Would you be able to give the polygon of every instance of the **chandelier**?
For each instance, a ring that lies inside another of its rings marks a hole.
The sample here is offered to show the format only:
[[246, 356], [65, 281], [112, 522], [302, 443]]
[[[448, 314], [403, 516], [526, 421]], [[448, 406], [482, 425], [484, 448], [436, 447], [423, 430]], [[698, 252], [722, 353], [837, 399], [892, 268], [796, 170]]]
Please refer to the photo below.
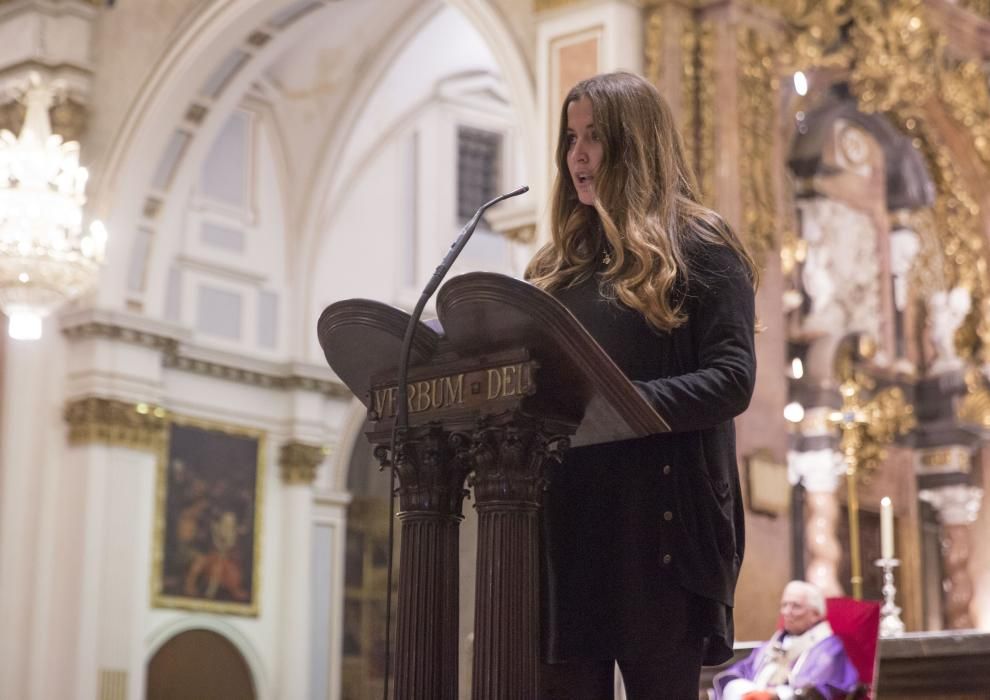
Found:
[[104, 257], [107, 235], [102, 223], [96, 221], [83, 231], [83, 209], [88, 171], [79, 165], [79, 143], [74, 141], [63, 143], [61, 136], [52, 134], [48, 111], [54, 97], [52, 88], [41, 84], [37, 76], [33, 76], [23, 98], [26, 109], [24, 123], [17, 138], [8, 130], [0, 130], [0, 307], [9, 318], [9, 335], [21, 339], [40, 338], [43, 318], [63, 303], [87, 290], [95, 283]]

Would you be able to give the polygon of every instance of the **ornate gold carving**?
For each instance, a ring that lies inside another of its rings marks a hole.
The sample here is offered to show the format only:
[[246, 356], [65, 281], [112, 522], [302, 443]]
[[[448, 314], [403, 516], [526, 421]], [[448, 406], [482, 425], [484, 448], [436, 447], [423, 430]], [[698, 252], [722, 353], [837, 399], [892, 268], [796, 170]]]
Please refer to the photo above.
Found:
[[921, 450], [918, 455], [916, 469], [918, 474], [962, 473], [967, 474], [971, 471], [971, 451], [967, 446], [951, 445], [936, 448]]
[[64, 141], [80, 141], [86, 127], [87, 113], [86, 107], [80, 102], [70, 97], [60, 100], [54, 104], [50, 111], [52, 131], [62, 137]]
[[956, 4], [970, 12], [979, 16], [986, 20], [990, 20], [990, 0], [955, 0]]
[[910, 272], [910, 288], [916, 290], [918, 299], [927, 299], [937, 291], [943, 291], [950, 288], [946, 281], [946, 265], [938, 233], [935, 229], [935, 216], [933, 208], [912, 211], [900, 224], [918, 234], [920, 242], [920, 249]]
[[535, 240], [536, 228], [536, 224], [524, 224], [506, 229], [503, 234], [508, 240], [519, 243], [527, 244], [531, 243]]
[[844, 400], [842, 409], [834, 419], [843, 432], [840, 445], [847, 458], [854, 460], [859, 477], [865, 479], [880, 466], [887, 454], [886, 448], [897, 435], [905, 434], [916, 425], [913, 408], [906, 400], [903, 391], [898, 387], [889, 387], [875, 394], [872, 399], [867, 399], [861, 394], [873, 388], [873, 381], [866, 381], [866, 376], [859, 376], [860, 381], [846, 381], [839, 388]]
[[[938, 251], [929, 248], [929, 268], [937, 266], [932, 257], [941, 254], [943, 290], [958, 286], [968, 289], [975, 304], [957, 337], [958, 355], [969, 360], [990, 361], [990, 323], [983, 321], [983, 301], [990, 293], [981, 211], [949, 149], [926, 119], [931, 103], [938, 101], [968, 134], [983, 165], [990, 168], [990, 92], [981, 66], [976, 61], [961, 62], [950, 57], [943, 36], [932, 26], [922, 0], [860, 0], [854, 3], [843, 0], [768, 0], [762, 4], [775, 6], [789, 25], [789, 48], [779, 53], [779, 71], [827, 67], [848, 70], [850, 87], [863, 112], [885, 112], [925, 156], [938, 193], [934, 207], [934, 228], [938, 236]], [[926, 286], [936, 283], [929, 278]]]
[[164, 446], [166, 436], [167, 413], [163, 407], [142, 403], [135, 404], [106, 398], [90, 397], [67, 403], [64, 412], [64, 417], [69, 427], [69, 444], [76, 445], [96, 443], [157, 452]]
[[281, 448], [279, 461], [283, 482], [287, 484], [312, 484], [316, 476], [317, 469], [329, 453], [330, 448], [293, 441], [284, 444]]
[[979, 63], [975, 61], [966, 61], [959, 64], [952, 69], [942, 71], [939, 83], [939, 94], [955, 120], [969, 132], [972, 144], [984, 165], [990, 168], [990, 91], [988, 87], [987, 76]]
[[944, 38], [924, 20], [924, 10], [919, 0], [862, 0], [856, 3], [855, 23], [850, 33], [850, 39], [856, 58], [850, 82], [864, 112], [889, 112], [924, 103], [932, 97], [936, 88], [939, 59], [944, 50]]
[[[682, 111], [681, 130], [687, 158], [695, 173], [702, 198], [711, 204], [714, 198], [715, 82], [714, 27], [710, 20], [697, 21], [686, 15], [686, 25], [681, 34], [680, 42], [682, 71], [681, 90]], [[647, 34], [647, 55], [648, 75], [655, 84], [660, 84], [662, 64], [661, 8], [653, 7], [650, 11]]]
[[770, 42], [752, 27], [740, 27], [736, 33], [739, 58], [739, 108], [741, 149], [740, 164], [740, 180], [742, 207], [741, 235], [758, 261], [764, 262], [767, 252], [775, 248], [776, 214], [777, 202], [775, 189], [773, 147], [777, 127], [775, 95], [778, 84], [774, 69], [773, 50]]
[[780, 54], [781, 61], [789, 69], [827, 67], [845, 67], [851, 59], [851, 49], [841, 41], [843, 28], [851, 20], [852, 13], [847, 0], [763, 0], [762, 4], [767, 5], [778, 11], [790, 24], [789, 50]]
[[557, 9], [570, 5], [575, 4], [576, 0], [533, 0], [533, 8], [535, 12], [540, 12]]
[[662, 59], [663, 45], [663, 8], [655, 5], [646, 8], [644, 24], [645, 28], [645, 45], [644, 49], [645, 59], [645, 77], [651, 82], [658, 87], [662, 85], [662, 73], [663, 63]]
[[990, 429], [990, 388], [987, 381], [980, 371], [974, 368], [969, 370], [966, 374], [967, 393], [957, 408], [957, 417], [962, 421]]
[[857, 482], [870, 476], [886, 458], [887, 447], [896, 437], [913, 429], [916, 424], [912, 406], [908, 404], [900, 387], [889, 387], [869, 397], [875, 385], [872, 379], [857, 368], [859, 360], [872, 358], [877, 344], [864, 335], [845, 337], [837, 353], [837, 375], [842, 381], [840, 388], [843, 404], [832, 420], [841, 430], [840, 446], [846, 465], [847, 500], [849, 519], [851, 578], [853, 595], [857, 600], [862, 598], [862, 587]]
[[[61, 97], [49, 110], [52, 132], [62, 137], [63, 141], [79, 141], [85, 129], [87, 113], [85, 106], [78, 101], [70, 97]], [[19, 133], [24, 121], [25, 107], [17, 99], [0, 105], [0, 129], [6, 129], [15, 134]]]
[[698, 25], [697, 66], [696, 74], [697, 82], [697, 113], [698, 117], [696, 131], [697, 144], [696, 155], [696, 173], [703, 198], [710, 204], [715, 203], [715, 146], [716, 80], [715, 31], [713, 23], [709, 20], [703, 20]]

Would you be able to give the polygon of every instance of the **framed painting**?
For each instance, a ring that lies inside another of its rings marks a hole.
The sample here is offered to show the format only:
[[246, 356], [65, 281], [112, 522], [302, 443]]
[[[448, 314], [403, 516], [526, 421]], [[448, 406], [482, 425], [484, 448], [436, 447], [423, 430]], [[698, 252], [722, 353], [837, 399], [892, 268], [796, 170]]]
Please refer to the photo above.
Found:
[[225, 614], [258, 615], [259, 568], [262, 512], [264, 438], [260, 432], [174, 418], [169, 424], [168, 437], [158, 468], [157, 499], [153, 553], [152, 606], [200, 610]]
[[745, 460], [750, 511], [773, 517], [789, 512], [792, 488], [787, 477], [787, 465], [776, 460], [769, 451], [760, 449], [748, 456]]

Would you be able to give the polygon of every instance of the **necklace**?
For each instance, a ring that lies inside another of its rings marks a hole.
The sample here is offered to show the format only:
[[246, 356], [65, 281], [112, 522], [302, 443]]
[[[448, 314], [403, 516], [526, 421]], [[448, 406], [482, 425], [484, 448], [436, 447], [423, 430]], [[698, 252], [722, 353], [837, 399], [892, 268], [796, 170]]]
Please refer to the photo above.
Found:
[[611, 254], [607, 248], [602, 251], [602, 262], [606, 265], [610, 265], [612, 261]]

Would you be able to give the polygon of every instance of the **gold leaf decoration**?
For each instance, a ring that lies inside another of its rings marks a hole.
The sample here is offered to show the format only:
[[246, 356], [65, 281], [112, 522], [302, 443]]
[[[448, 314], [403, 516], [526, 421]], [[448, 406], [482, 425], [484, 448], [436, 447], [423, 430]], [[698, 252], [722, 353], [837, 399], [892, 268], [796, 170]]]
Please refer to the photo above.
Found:
[[858, 97], [860, 108], [866, 112], [887, 112], [904, 107], [922, 104], [932, 97], [936, 89], [940, 55], [944, 52], [944, 38], [925, 20], [925, 12], [920, 0], [896, 0], [884, 3], [879, 0], [866, 0], [857, 4], [856, 21], [849, 32], [856, 59], [850, 82], [853, 91]]
[[971, 134], [972, 144], [984, 165], [990, 167], [990, 90], [988, 86], [987, 77], [979, 63], [975, 61], [961, 62], [955, 69], [943, 71], [940, 83], [940, 95], [953, 117]]
[[775, 165], [773, 161], [773, 146], [777, 125], [775, 96], [778, 85], [775, 73], [771, 42], [751, 27], [740, 27], [736, 35], [739, 58], [739, 129], [741, 145], [740, 176], [742, 207], [741, 235], [760, 264], [764, 263], [768, 251], [775, 249], [776, 216]]
[[69, 428], [69, 443], [73, 445], [102, 444], [156, 452], [163, 447], [166, 437], [167, 413], [162, 407], [141, 403], [136, 404], [98, 397], [88, 397], [70, 402], [65, 407], [64, 416]]

